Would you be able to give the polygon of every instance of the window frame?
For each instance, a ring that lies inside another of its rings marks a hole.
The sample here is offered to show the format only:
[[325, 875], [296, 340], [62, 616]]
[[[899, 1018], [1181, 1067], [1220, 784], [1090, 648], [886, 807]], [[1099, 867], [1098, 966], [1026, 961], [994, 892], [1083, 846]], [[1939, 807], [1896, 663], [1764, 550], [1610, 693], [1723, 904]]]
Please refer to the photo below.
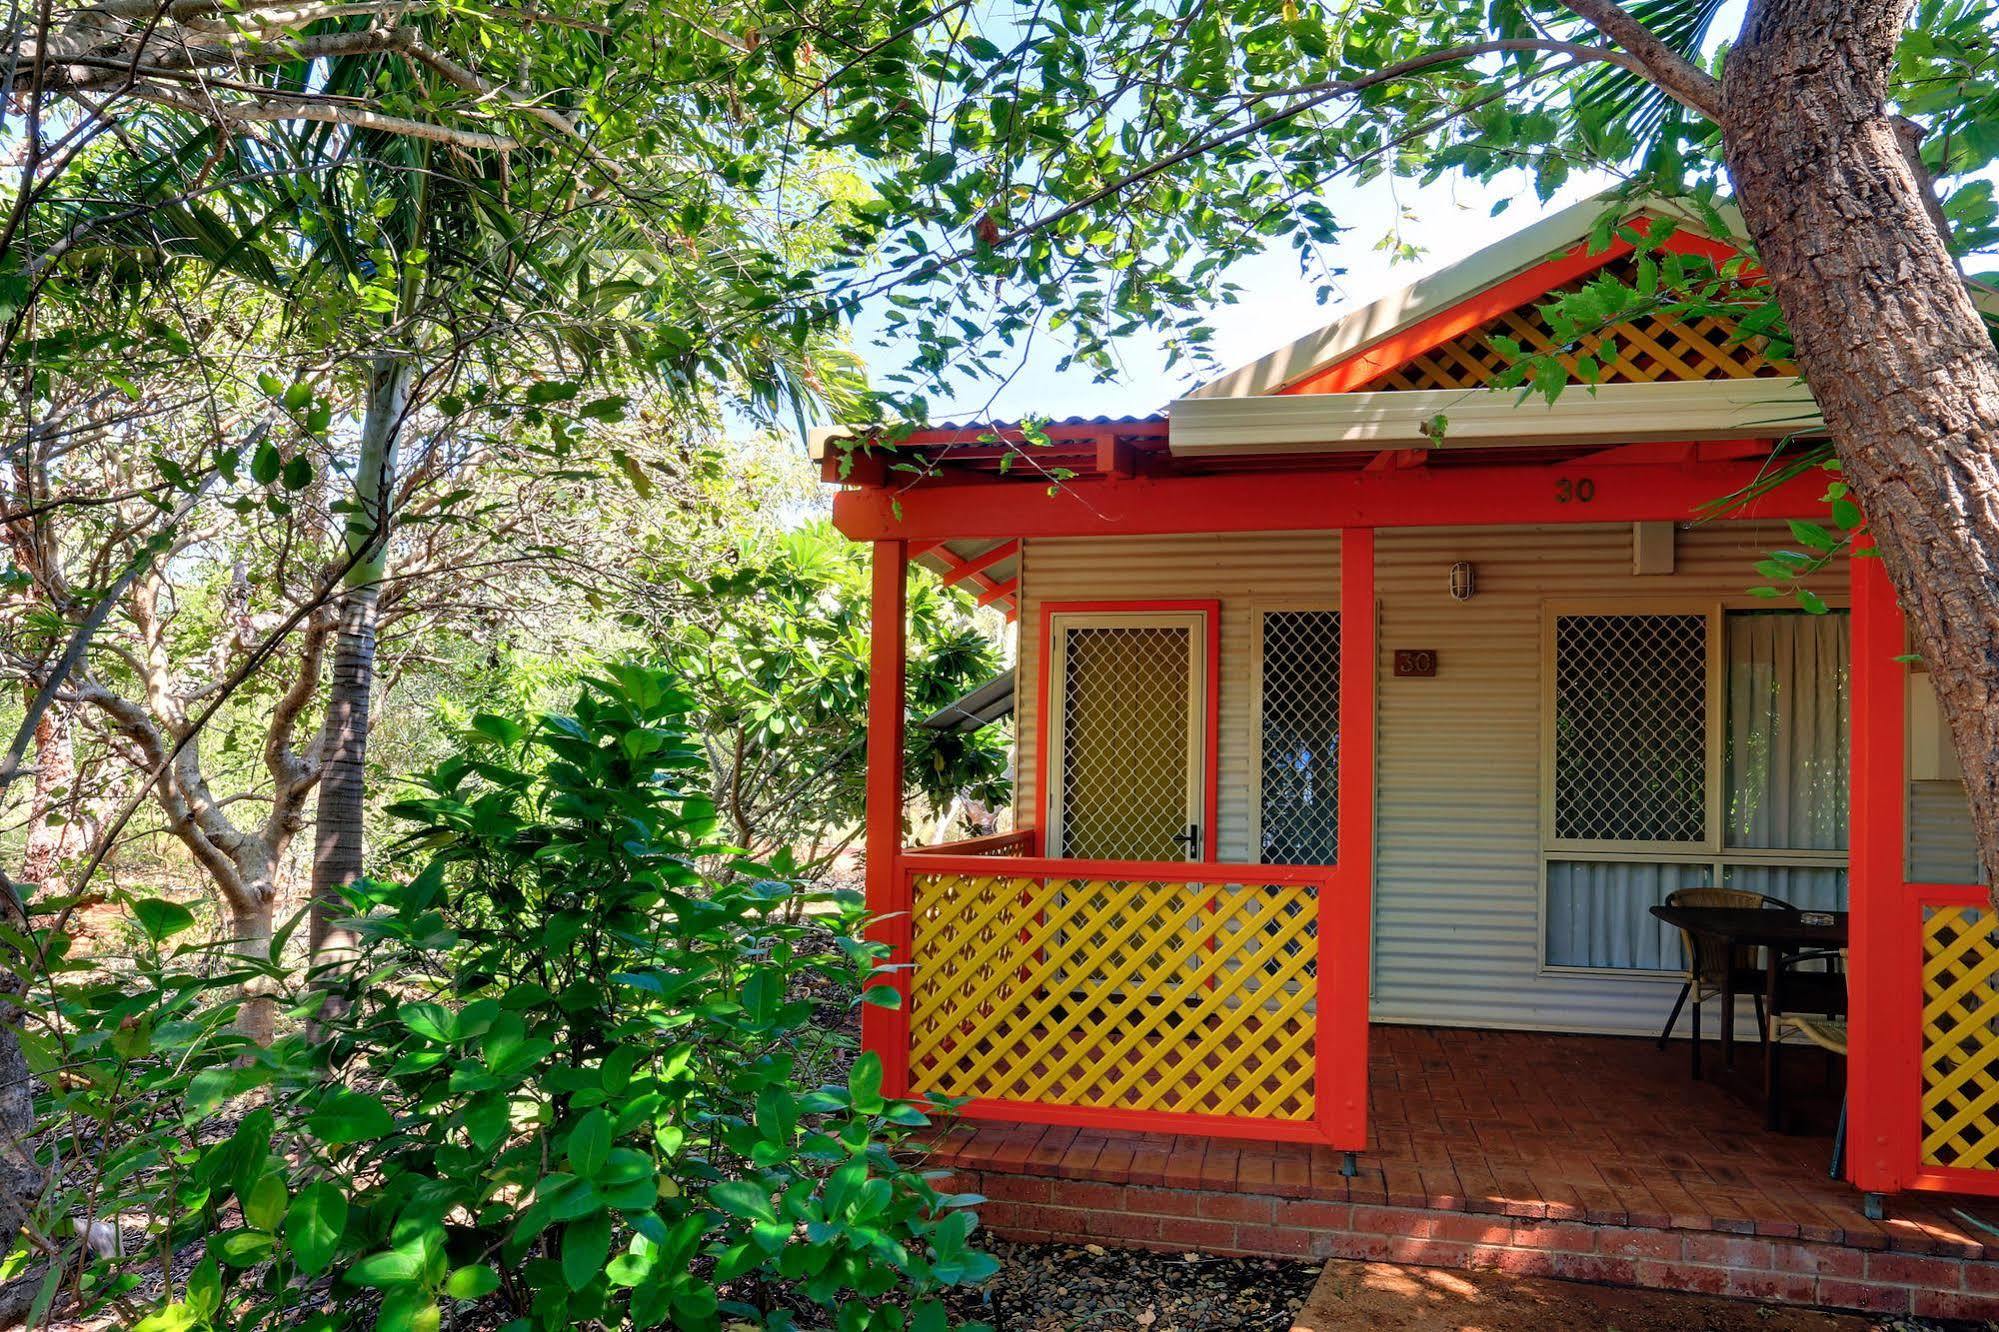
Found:
[[[1723, 615], [1721, 604], [1713, 599], [1665, 598], [1601, 598], [1551, 601], [1543, 603], [1541, 649], [1542, 687], [1540, 800], [1542, 850], [1571, 852], [1642, 851], [1657, 853], [1657, 858], [1700, 859], [1702, 853], [1719, 852], [1724, 809], [1720, 787], [1725, 777], [1721, 746], [1726, 734], [1721, 711], [1726, 701], [1721, 679]], [[1557, 622], [1565, 616], [1700, 616], [1706, 621], [1703, 839], [1683, 841], [1560, 838], [1556, 836], [1556, 796]], [[1570, 858], [1625, 858], [1621, 855]]]
[[[1733, 848], [1726, 846], [1726, 635], [1728, 613], [1791, 610], [1763, 599], [1668, 596], [1553, 598], [1543, 602], [1540, 659], [1542, 702], [1540, 722], [1540, 844], [1538, 848], [1535, 925], [1537, 975], [1564, 978], [1601, 978], [1653, 983], [1684, 979], [1682, 970], [1601, 967], [1549, 962], [1549, 867], [1556, 863], [1594, 861], [1707, 865], [1718, 887], [1733, 868], [1848, 868], [1851, 850], [1789, 850], [1781, 848]], [[1703, 615], [1707, 620], [1706, 788], [1705, 837], [1698, 843], [1555, 838], [1555, 784], [1556, 620], [1561, 615]], [[1824, 595], [1829, 612], [1850, 611], [1847, 597]]]
[[[1251, 598], [1249, 605], [1249, 709], [1250, 730], [1248, 755], [1249, 779], [1247, 819], [1247, 863], [1264, 864], [1262, 840], [1263, 756], [1264, 730], [1264, 631], [1266, 618], [1273, 613], [1317, 612], [1344, 615], [1337, 597], [1291, 597]], [[1338, 669], [1342, 678], [1349, 665], [1344, 659], [1343, 620], [1336, 624], [1336, 640], [1341, 641], [1342, 651]], [[1314, 868], [1335, 868], [1338, 854], [1336, 844], [1334, 861]], [[1339, 707], [1339, 682], [1336, 678], [1335, 707]], [[1342, 773], [1335, 764], [1336, 783]]]

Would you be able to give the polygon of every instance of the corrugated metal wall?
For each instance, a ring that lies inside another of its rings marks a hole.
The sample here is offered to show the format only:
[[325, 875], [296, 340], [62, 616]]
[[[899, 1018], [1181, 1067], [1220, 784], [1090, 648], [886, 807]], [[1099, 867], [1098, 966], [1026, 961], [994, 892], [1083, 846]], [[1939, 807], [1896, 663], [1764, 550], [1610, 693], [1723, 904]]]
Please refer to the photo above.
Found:
[[1254, 736], [1249, 710], [1252, 616], [1258, 603], [1338, 606], [1338, 536], [1333, 533], [1275, 534], [1206, 534], [1145, 537], [1040, 539], [1024, 543], [1017, 704], [1018, 767], [1017, 808], [1022, 824], [1039, 824], [1038, 688], [1042, 654], [1041, 607], [1046, 602], [1161, 600], [1219, 600], [1222, 604], [1221, 626], [1219, 859], [1238, 862], [1250, 859], [1248, 798]]
[[1961, 781], [1919, 781], [1910, 783], [1908, 869], [1911, 881], [1934, 883], [1973, 883], [1982, 881], [1971, 825], [1967, 796]]
[[[1743, 596], [1760, 553], [1789, 539], [1780, 528], [1726, 522], [1679, 532], [1674, 575], [1633, 576], [1631, 526], [1382, 530], [1376, 539], [1380, 656], [1374, 1017], [1378, 1020], [1650, 1033], [1662, 1022], [1677, 981], [1542, 972], [1540, 958], [1540, 744], [1542, 604], [1552, 599], [1691, 597], [1767, 606]], [[1040, 607], [1046, 601], [1214, 599], [1222, 600], [1220, 857], [1249, 859], [1248, 801], [1254, 732], [1248, 710], [1253, 604], [1318, 598], [1337, 606], [1337, 533], [1038, 540], [1026, 544], [1020, 646], [1020, 806], [1023, 822], [1037, 821], [1036, 724]], [[1912, 851], [1918, 863], [1958, 879], [1968, 838], [1961, 792], [1912, 791]], [[1391, 668], [1395, 649], [1434, 649], [1440, 660], [1435, 678], [1395, 679]], [[1477, 595], [1462, 604], [1448, 596], [1447, 570], [1460, 559], [1476, 566]], [[1843, 588], [1844, 570], [1833, 570], [1828, 585]]]
[[[1775, 530], [1729, 523], [1680, 531], [1673, 575], [1633, 576], [1631, 526], [1381, 530], [1376, 539], [1382, 658], [1379, 689], [1375, 1013], [1376, 1019], [1656, 1033], [1678, 984], [1655, 978], [1551, 973], [1540, 970], [1540, 801], [1543, 602], [1630, 597], [1636, 610], [1650, 597], [1742, 600], [1760, 553], [1789, 539]], [[1391, 654], [1398, 648], [1435, 648], [1439, 664], [1436, 678], [1394, 679]], [[1477, 595], [1462, 604], [1448, 594], [1447, 571], [1458, 560], [1475, 567]]]

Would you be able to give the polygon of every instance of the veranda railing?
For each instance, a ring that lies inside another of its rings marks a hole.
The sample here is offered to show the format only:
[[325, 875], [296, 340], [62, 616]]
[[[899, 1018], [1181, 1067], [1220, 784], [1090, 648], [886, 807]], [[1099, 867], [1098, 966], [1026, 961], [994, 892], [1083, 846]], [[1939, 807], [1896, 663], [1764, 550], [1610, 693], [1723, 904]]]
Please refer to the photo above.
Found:
[[902, 901], [890, 939], [903, 998], [884, 1057], [890, 1083], [906, 1095], [967, 1098], [961, 1113], [976, 1117], [1281, 1140], [1314, 1141], [1356, 1152], [1365, 1144], [1367, 910], [1366, 888], [1350, 889], [1336, 869], [1177, 862], [1084, 861], [970, 852], [963, 845], [943, 851], [906, 851], [897, 862]]

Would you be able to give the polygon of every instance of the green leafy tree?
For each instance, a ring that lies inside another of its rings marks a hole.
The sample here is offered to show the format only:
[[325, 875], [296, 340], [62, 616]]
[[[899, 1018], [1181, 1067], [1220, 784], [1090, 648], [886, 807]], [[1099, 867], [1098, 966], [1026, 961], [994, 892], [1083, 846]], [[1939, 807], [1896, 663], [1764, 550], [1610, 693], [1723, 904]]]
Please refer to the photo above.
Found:
[[[700, 704], [700, 726], [714, 779], [715, 801], [733, 840], [758, 857], [797, 855], [808, 869], [822, 864], [854, 842], [866, 806], [866, 703], [869, 668], [869, 568], [865, 552], [821, 522], [751, 550], [735, 568], [700, 580], [706, 603], [684, 634], [683, 670]], [[976, 622], [969, 598], [919, 573], [908, 601], [908, 713], [912, 723], [936, 712], [1001, 670], [992, 641]], [[904, 756], [906, 788], [911, 805], [943, 812], [957, 796], [1002, 804], [1009, 789], [1004, 741], [994, 730], [940, 731], [911, 726]]]
[[[794, 885], [747, 861], [706, 877], [695, 867], [718, 852], [693, 699], [664, 671], [617, 667], [588, 682], [572, 711], [525, 721], [480, 714], [464, 738], [465, 752], [424, 776], [421, 793], [401, 805], [410, 875], [351, 888], [359, 964], [340, 973], [351, 1007], [315, 1037], [296, 1028], [265, 1046], [231, 1030], [236, 990], [209, 967], [185, 907], [153, 898], [128, 902], [136, 934], [128, 971], [69, 953], [74, 898], [38, 900], [33, 924], [3, 936], [41, 962], [46, 991], [25, 1042], [42, 1081], [38, 1146], [70, 1165], [0, 1267], [8, 1278], [32, 1272], [35, 1309], [109, 1310], [139, 1332], [202, 1332], [282, 1326], [410, 1332], [437, 1327], [447, 1311], [524, 1328], [830, 1325], [846, 1332], [946, 1332], [945, 1292], [992, 1274], [996, 1262], [969, 1245], [977, 1198], [941, 1194], [894, 1151], [924, 1115], [882, 1094], [878, 1058], [846, 1059], [838, 1005], [895, 1001], [891, 986], [866, 987], [883, 949], [857, 941], [861, 904], [853, 893], [811, 894], [842, 931], [795, 920]], [[271, 963], [268, 976], [287, 1000], [312, 1009], [325, 997], [294, 970]], [[74, 1215], [103, 1227], [72, 1235]]]

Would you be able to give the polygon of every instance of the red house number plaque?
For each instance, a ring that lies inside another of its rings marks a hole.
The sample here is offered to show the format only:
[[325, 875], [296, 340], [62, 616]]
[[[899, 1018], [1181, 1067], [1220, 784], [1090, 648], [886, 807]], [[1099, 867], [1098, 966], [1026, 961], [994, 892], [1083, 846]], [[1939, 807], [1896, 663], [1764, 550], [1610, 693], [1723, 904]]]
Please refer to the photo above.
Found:
[[1397, 678], [1428, 678], [1437, 676], [1437, 652], [1433, 649], [1399, 649], [1394, 652], [1393, 673]]

